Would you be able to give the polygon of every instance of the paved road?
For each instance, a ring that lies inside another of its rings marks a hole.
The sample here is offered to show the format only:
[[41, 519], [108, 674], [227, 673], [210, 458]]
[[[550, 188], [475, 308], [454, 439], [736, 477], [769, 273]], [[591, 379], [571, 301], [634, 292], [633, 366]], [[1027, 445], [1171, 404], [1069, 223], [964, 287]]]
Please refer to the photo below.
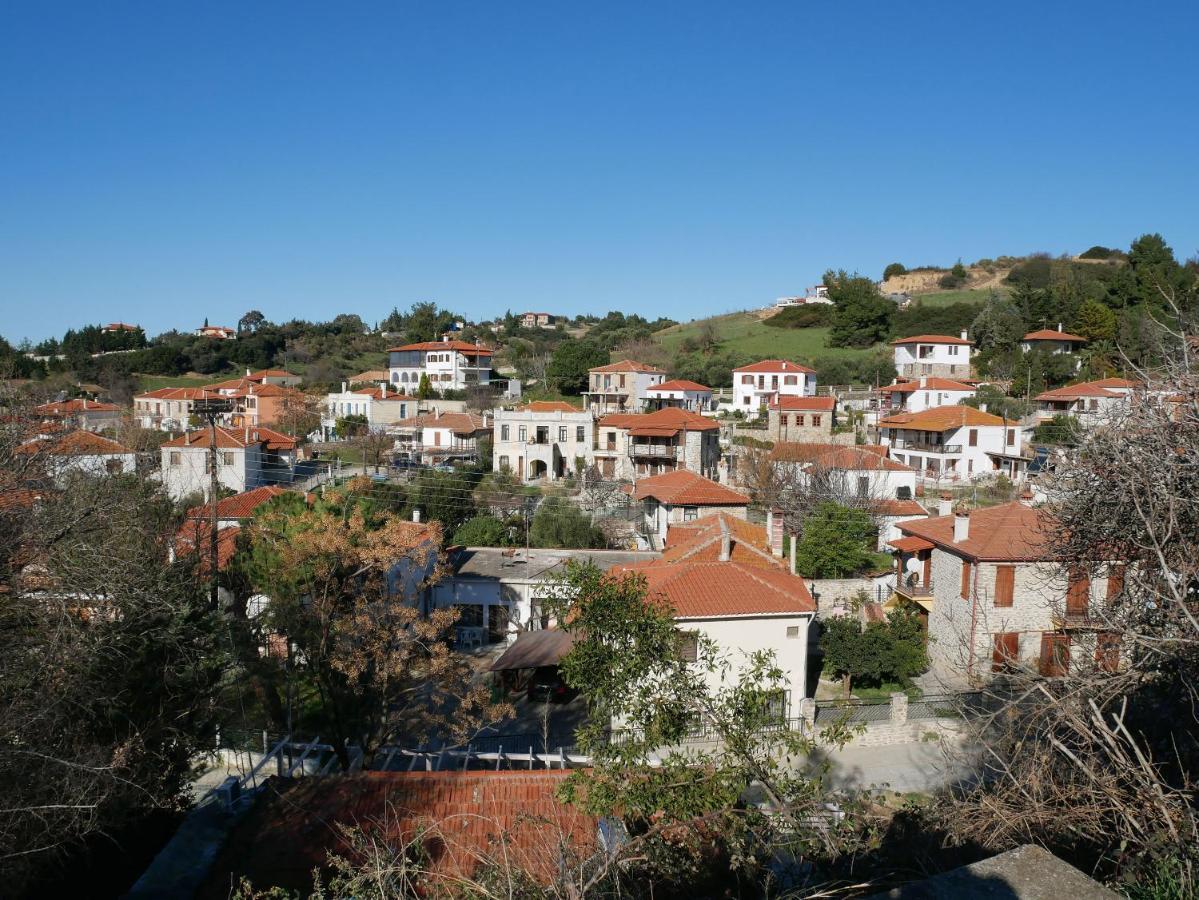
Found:
[[832, 765], [830, 780], [835, 786], [854, 787], [884, 787], [899, 792], [927, 792], [970, 777], [972, 768], [967, 754], [934, 741], [861, 748], [845, 748], [828, 754]]

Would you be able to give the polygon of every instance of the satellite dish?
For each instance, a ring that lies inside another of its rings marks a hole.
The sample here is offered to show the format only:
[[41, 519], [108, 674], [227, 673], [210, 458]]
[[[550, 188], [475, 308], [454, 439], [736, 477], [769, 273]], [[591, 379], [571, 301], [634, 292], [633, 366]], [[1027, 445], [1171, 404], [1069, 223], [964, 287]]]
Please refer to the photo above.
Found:
[[908, 558], [907, 562], [905, 564], [905, 570], [914, 574], [919, 574], [922, 569], [922, 563], [915, 557], [913, 556]]

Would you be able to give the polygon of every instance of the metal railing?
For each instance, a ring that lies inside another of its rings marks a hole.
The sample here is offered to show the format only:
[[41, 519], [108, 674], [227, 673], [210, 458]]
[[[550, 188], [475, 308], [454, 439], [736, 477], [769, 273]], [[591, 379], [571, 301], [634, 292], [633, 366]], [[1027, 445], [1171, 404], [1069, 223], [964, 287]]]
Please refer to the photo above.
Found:
[[962, 452], [962, 444], [944, 444], [918, 440], [904, 439], [896, 439], [892, 445], [897, 449], [913, 450], [946, 454], [957, 454]]
[[934, 592], [932, 578], [926, 582], [920, 579], [915, 579], [910, 575], [904, 578], [897, 578], [894, 589], [896, 593], [909, 598], [920, 598], [932, 596]]

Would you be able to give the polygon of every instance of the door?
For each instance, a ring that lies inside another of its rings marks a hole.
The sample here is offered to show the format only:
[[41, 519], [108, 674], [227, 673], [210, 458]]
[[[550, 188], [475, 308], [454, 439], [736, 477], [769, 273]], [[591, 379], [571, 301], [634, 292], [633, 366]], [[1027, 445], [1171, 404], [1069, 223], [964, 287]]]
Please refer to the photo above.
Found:
[[510, 614], [508, 606], [492, 604], [487, 607], [488, 618], [487, 629], [488, 643], [494, 643], [501, 642], [507, 638]]
[[1005, 672], [1013, 670], [1018, 661], [1019, 643], [1019, 634], [1015, 632], [1006, 632], [993, 635], [993, 655], [992, 672]]
[[1069, 646], [1069, 637], [1065, 634], [1053, 632], [1042, 633], [1040, 661], [1040, 674], [1046, 677], [1062, 677], [1068, 672], [1070, 655]]
[[923, 562], [923, 584], [926, 589], [931, 589], [932, 562], [930, 550], [924, 550], [920, 552]]
[[1068, 618], [1085, 619], [1088, 612], [1088, 603], [1090, 591], [1090, 578], [1080, 571], [1073, 571], [1069, 577], [1066, 601], [1066, 614]]

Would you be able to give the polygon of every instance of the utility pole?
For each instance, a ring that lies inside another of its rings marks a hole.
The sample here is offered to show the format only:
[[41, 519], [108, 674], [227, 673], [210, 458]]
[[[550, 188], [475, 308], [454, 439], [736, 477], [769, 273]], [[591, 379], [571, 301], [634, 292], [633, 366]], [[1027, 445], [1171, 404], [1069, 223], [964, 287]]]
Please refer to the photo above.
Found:
[[222, 413], [227, 412], [232, 408], [231, 401], [224, 398], [211, 398], [205, 397], [193, 403], [193, 413], [207, 419], [210, 427], [209, 454], [210, 481], [209, 486], [209, 523], [210, 609], [217, 610], [219, 603], [219, 559], [217, 497], [219, 489], [217, 443], [217, 420]]

